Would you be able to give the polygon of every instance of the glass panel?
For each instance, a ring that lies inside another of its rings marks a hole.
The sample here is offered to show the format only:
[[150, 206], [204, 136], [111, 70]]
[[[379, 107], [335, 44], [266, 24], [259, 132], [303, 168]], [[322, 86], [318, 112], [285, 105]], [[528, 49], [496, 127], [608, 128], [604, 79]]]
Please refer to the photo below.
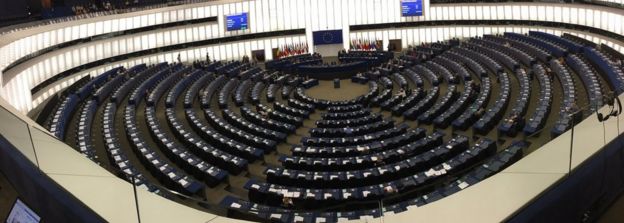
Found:
[[30, 135], [29, 128], [26, 122], [22, 120], [3, 107], [0, 106], [0, 120], [2, 120], [2, 124], [0, 124], [0, 134], [4, 137], [19, 150], [29, 159], [36, 165], [38, 166], [37, 158]]
[[[225, 216], [227, 215], [227, 209], [221, 206], [213, 204], [201, 199], [180, 193], [178, 192], [162, 186], [158, 184], [152, 184], [147, 186], [145, 185], [133, 185], [135, 203], [137, 207], [137, 213], [138, 217], [149, 215], [149, 213], [141, 213], [142, 208], [141, 206], [149, 205], [149, 201], [145, 194], [147, 194], [140, 191], [149, 191], [169, 200], [179, 203], [179, 204], [191, 207], [195, 209], [218, 215]], [[139, 182], [140, 180], [134, 179], [135, 182]], [[204, 191], [199, 192], [204, 194]], [[141, 194], [144, 194], [142, 197]]]
[[[614, 137], [617, 132], [617, 124], [618, 118], [613, 116], [611, 107], [607, 105], [604, 107], [600, 108], [601, 104], [595, 103], [591, 103], [589, 104], [581, 105], [580, 110], [573, 115], [574, 128], [571, 130], [573, 136], [571, 152], [570, 170], [574, 169], [580, 164], [602, 148]], [[604, 99], [613, 98], [613, 93], [604, 95]]]

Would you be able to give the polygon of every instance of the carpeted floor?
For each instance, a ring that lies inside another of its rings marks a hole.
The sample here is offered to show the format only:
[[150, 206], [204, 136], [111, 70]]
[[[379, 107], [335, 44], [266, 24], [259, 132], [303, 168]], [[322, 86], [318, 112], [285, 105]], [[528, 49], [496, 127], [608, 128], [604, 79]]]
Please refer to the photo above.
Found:
[[624, 222], [624, 194], [621, 194], [619, 198], [606, 210], [598, 220], [597, 222], [600, 223], [619, 223]]
[[312, 88], [306, 90], [307, 95], [313, 98], [329, 100], [337, 101], [340, 100], [349, 100], [357, 97], [358, 96], [363, 95], [367, 93], [369, 89], [368, 84], [363, 84], [353, 83], [348, 79], [344, 79], [340, 81], [340, 88], [333, 88], [333, 81], [319, 80], [319, 85]]

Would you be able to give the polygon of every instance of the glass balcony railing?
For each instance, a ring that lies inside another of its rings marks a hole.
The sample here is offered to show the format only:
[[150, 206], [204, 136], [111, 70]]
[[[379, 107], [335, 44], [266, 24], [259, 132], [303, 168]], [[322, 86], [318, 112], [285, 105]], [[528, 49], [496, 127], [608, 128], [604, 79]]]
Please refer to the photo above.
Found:
[[[182, 194], [161, 185], [155, 185], [149, 193], [146, 187], [132, 187], [132, 196], [126, 197], [134, 206], [137, 221], [146, 215], [154, 215], [143, 211], [142, 204], [153, 201], [153, 193], [172, 201], [211, 214], [253, 220], [288, 218], [324, 212], [337, 213], [332, 217], [349, 219], [351, 211], [365, 211], [371, 222], [384, 222], [384, 216], [397, 214], [407, 211], [408, 207], [421, 207], [438, 200], [443, 200], [449, 196], [461, 196], [460, 191], [479, 183], [500, 172], [530, 171], [562, 174], [563, 179], [584, 161], [590, 157], [621, 133], [620, 122], [621, 116], [617, 116], [617, 104], [599, 109], [588, 104], [583, 104], [569, 114], [569, 128], [558, 126], [560, 122], [546, 125], [533, 134], [522, 136], [520, 141], [517, 137], [511, 138], [496, 130], [486, 136], [475, 135], [471, 137], [470, 148], [481, 138], [493, 140], [497, 147], [496, 152], [487, 157], [471, 160], [471, 162], [449, 161], [440, 169], [433, 168], [424, 172], [416, 173], [431, 178], [420, 185], [404, 190], [390, 185], [384, 189], [385, 196], [379, 199], [339, 202], [335, 205], [328, 205], [321, 208], [308, 208], [305, 203], [285, 204], [281, 206], [272, 206], [264, 204], [244, 203], [244, 198], [229, 205], [213, 201], [216, 199], [208, 199]], [[62, 173], [65, 167], [55, 167], [62, 157], [49, 157], [51, 146], [63, 147], [77, 155], [78, 153], [36, 125], [31, 125], [6, 109], [0, 108], [0, 133], [38, 168], [47, 173]], [[563, 119], [557, 111], [552, 110], [545, 116], [549, 119]], [[474, 135], [469, 130], [464, 132], [458, 131], [453, 132], [469, 136]], [[597, 120], [597, 111], [603, 114], [603, 121]], [[84, 172], [85, 175], [99, 176], [100, 172], [90, 173]], [[121, 172], [113, 171], [112, 175], [123, 176]], [[75, 156], [61, 162], [71, 163]], [[558, 136], [556, 129], [566, 130]], [[524, 158], [516, 161], [519, 152]], [[92, 162], [85, 159], [80, 162]], [[72, 187], [67, 190], [73, 193]], [[242, 205], [245, 209], [237, 209]]]

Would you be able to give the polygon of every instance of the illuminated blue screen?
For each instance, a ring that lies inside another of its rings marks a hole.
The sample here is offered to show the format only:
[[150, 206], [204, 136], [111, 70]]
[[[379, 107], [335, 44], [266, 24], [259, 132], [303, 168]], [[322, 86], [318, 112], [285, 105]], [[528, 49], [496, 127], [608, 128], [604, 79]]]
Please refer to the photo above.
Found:
[[16, 222], [21, 223], [38, 223], [41, 221], [41, 217], [39, 216], [31, 209], [24, 203], [19, 199], [17, 199], [8, 216], [5, 222], [10, 223]]
[[423, 9], [423, 4], [422, 0], [402, 0], [401, 3], [401, 8], [402, 16], [422, 16], [423, 12], [422, 7]]
[[244, 30], [248, 29], [248, 13], [241, 13], [237, 14], [231, 15], [226, 16], [226, 30], [229, 31]]

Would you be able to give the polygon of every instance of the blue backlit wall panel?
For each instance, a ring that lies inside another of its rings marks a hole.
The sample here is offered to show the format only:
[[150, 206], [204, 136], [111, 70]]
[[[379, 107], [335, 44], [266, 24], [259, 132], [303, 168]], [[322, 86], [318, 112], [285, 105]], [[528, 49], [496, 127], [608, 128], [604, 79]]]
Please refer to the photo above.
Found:
[[313, 32], [313, 41], [314, 45], [339, 44], [343, 43], [343, 39], [342, 34], [343, 36], [342, 30], [326, 30], [324, 31], [319, 31]]
[[235, 14], [226, 16], [226, 31], [228, 31], [247, 30], [249, 28], [248, 23], [248, 13], [237, 13], [239, 14]]
[[422, 16], [423, 14], [423, 4], [422, 0], [402, 0], [401, 3], [401, 15], [406, 17], [409, 16]]

